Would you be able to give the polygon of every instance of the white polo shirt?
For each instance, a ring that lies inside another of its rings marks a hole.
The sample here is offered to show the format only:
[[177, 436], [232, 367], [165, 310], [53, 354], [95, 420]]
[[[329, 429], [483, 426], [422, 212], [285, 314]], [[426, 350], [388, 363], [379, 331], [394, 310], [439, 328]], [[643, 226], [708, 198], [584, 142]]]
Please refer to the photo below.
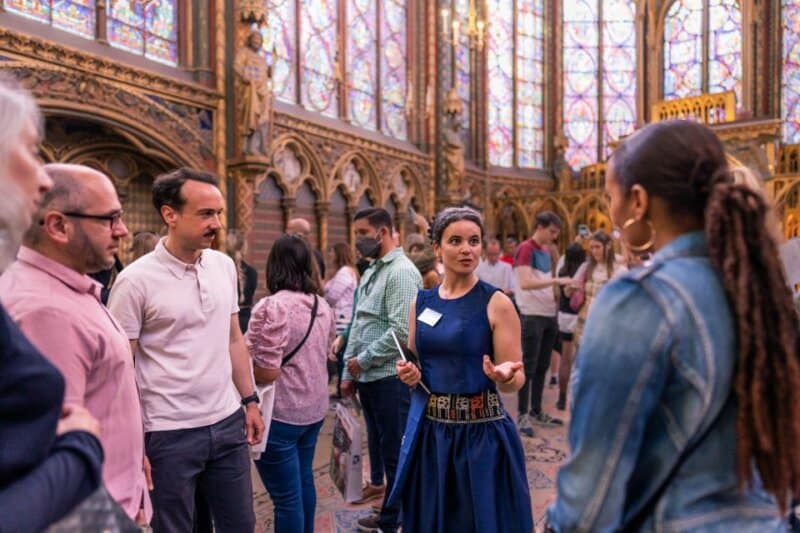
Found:
[[493, 266], [488, 260], [482, 259], [475, 272], [479, 279], [504, 291], [513, 291], [514, 285], [514, 273], [510, 264], [498, 260]]
[[138, 341], [138, 350], [134, 355], [137, 382], [141, 399], [145, 431], [159, 431], [203, 427], [219, 422], [240, 408], [240, 398], [233, 382], [229, 344], [231, 315], [238, 313], [237, 275], [234, 263], [227, 255], [210, 249], [204, 250], [196, 263], [191, 266], [173, 256], [165, 247], [163, 237], [152, 252], [133, 262], [118, 275], [109, 298], [108, 307], [121, 324], [129, 339]]

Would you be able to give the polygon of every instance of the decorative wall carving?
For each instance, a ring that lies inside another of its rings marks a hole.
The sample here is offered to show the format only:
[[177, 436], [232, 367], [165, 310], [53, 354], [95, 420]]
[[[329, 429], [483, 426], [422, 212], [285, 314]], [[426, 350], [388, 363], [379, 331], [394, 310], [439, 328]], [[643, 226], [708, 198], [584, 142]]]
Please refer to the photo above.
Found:
[[185, 119], [147, 95], [83, 72], [49, 65], [43, 63], [7, 61], [0, 63], [0, 71], [10, 72], [33, 92], [46, 114], [75, 113], [104, 120], [143, 133], [156, 144], [163, 146], [169, 152], [175, 154], [182, 163], [199, 167], [213, 168], [214, 152], [209, 138], [197, 128], [189, 125]]
[[213, 108], [221, 97], [219, 93], [200, 85], [183, 82], [145, 70], [132, 67], [114, 60], [44, 40], [40, 38], [23, 34], [4, 28], [0, 28], [0, 49], [24, 57], [33, 58], [37, 61], [58, 65], [82, 72], [104, 80], [127, 84], [133, 87], [142, 87], [151, 92], [179, 100], [185, 100], [204, 107]]

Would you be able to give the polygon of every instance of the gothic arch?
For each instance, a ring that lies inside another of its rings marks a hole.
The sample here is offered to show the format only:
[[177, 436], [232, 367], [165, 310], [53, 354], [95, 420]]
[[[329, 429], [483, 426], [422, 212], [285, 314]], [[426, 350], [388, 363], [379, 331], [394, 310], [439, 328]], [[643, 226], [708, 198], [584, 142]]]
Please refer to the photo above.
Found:
[[[420, 176], [413, 168], [404, 163], [393, 168], [389, 173], [389, 179], [386, 185], [386, 195], [395, 194], [400, 208], [406, 210], [414, 199], [423, 214], [428, 212], [428, 207], [424, 188], [422, 186], [422, 180]], [[397, 187], [397, 179], [403, 179], [403, 175], [407, 178], [402, 181], [407, 182], [408, 190], [404, 195], [398, 194]]]
[[496, 194], [493, 204], [494, 227], [498, 235], [502, 238], [513, 234], [520, 240], [528, 234], [528, 230], [530, 226], [530, 217], [524, 205], [517, 199], [509, 195], [509, 191], [516, 192], [512, 187], [507, 186], [502, 188], [500, 194]]
[[[602, 194], [593, 193], [588, 195], [576, 204], [572, 212], [572, 224], [584, 223], [588, 224], [591, 231], [595, 231], [599, 229], [603, 229], [610, 232], [612, 229], [612, 224], [610, 216], [609, 207], [605, 198]], [[597, 211], [594, 215], [602, 218], [593, 221], [589, 220], [590, 210], [596, 206]]]
[[[371, 190], [371, 196], [376, 205], [382, 205], [386, 195], [382, 189], [374, 163], [363, 153], [357, 150], [349, 150], [339, 157], [327, 179], [327, 188], [325, 197], [329, 198], [337, 187], [341, 186], [342, 190], [346, 192], [346, 196], [351, 203], [356, 203], [366, 190]], [[353, 163], [359, 175], [361, 181], [357, 184], [345, 183], [342, 173], [349, 163]]]
[[797, 192], [800, 187], [800, 180], [792, 180], [787, 183], [782, 189], [778, 191], [776, 196], [774, 200], [774, 205], [776, 210], [783, 210], [786, 206], [791, 194]]
[[[307, 181], [311, 181], [311, 186], [320, 200], [327, 197], [322, 166], [309, 144], [301, 137], [291, 132], [277, 137], [272, 143], [270, 149], [272, 156], [271, 166], [274, 170], [274, 174], [279, 177], [278, 183], [288, 196], [294, 196], [299, 188]], [[282, 163], [281, 157], [285, 154], [284, 150], [289, 150], [299, 164], [299, 169], [294, 169], [290, 172]], [[261, 180], [255, 184], [259, 186]]]
[[547, 196], [536, 202], [532, 203], [530, 211], [531, 217], [529, 228], [529, 230], [532, 234], [535, 229], [535, 220], [538, 213], [544, 210], [548, 210], [554, 212], [561, 219], [563, 224], [562, 233], [566, 233], [567, 228], [571, 229], [572, 217], [568, 209], [561, 201], [556, 198], [551, 196]]
[[49, 118], [57, 117], [72, 118], [98, 123], [111, 128], [134, 144], [149, 156], [166, 157], [179, 165], [215, 171], [215, 161], [211, 137], [204, 136], [199, 126], [192, 123], [170, 109], [173, 102], [108, 82], [96, 76], [50, 64], [27, 61], [8, 61], [0, 65], [0, 71], [9, 72], [33, 93], [44, 115]]

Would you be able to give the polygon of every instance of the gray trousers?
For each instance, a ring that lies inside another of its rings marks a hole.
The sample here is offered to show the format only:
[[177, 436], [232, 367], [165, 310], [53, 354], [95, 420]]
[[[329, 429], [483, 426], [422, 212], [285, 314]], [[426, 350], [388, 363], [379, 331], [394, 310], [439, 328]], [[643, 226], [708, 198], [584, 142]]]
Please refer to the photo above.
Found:
[[154, 533], [190, 533], [193, 528], [195, 500], [195, 490], [198, 485], [206, 496], [213, 519], [215, 531], [219, 533], [251, 533], [255, 526], [252, 495], [251, 464], [244, 428], [244, 412], [238, 408], [235, 413], [215, 424], [197, 428], [149, 432], [145, 434], [145, 449], [151, 465], [154, 489], [151, 494], [154, 511], [152, 525]]

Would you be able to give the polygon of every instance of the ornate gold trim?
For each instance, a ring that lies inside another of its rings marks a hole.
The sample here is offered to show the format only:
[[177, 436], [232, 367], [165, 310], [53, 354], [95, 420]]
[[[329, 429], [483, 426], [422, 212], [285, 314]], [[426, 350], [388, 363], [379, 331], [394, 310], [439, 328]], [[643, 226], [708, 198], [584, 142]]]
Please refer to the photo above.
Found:
[[26, 61], [32, 59], [71, 69], [129, 85], [138, 89], [145, 88], [150, 91], [173, 100], [182, 100], [186, 103], [213, 108], [223, 93], [197, 85], [187, 83], [148, 71], [126, 65], [105, 57], [95, 55], [81, 50], [75, 49], [36, 37], [20, 33], [4, 28], [0, 28], [0, 56], [13, 54]]
[[0, 62], [0, 71], [11, 71], [36, 97], [45, 114], [81, 116], [87, 119], [107, 123], [141, 133], [143, 137], [165, 148], [184, 163], [206, 168], [214, 156], [211, 145], [206, 142], [195, 128], [190, 127], [176, 115], [152, 99], [125, 85], [112, 83], [81, 71], [27, 60], [23, 62], [10, 61]]

